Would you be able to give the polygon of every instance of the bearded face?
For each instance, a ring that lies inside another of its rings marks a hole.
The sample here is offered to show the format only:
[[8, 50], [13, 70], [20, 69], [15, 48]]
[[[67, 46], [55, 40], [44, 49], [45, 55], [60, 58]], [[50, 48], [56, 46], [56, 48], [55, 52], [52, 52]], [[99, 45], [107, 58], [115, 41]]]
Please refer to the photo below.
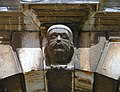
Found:
[[[47, 52], [51, 62], [51, 64], [66, 64], [71, 61], [68, 59], [72, 57], [70, 57], [71, 50], [71, 46], [70, 33], [65, 29], [54, 29], [52, 30], [51, 30], [47, 36], [48, 42]], [[73, 52], [72, 53], [73, 55]]]

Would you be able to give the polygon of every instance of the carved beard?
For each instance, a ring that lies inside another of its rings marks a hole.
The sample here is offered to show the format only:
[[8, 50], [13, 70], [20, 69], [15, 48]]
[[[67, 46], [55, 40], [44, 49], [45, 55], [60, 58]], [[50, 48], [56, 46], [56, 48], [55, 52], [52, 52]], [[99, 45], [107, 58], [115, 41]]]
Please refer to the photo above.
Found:
[[54, 53], [58, 53], [56, 52], [60, 53], [64, 53], [69, 51], [70, 49], [70, 44], [64, 41], [59, 42], [59, 43], [55, 41], [53, 43], [52, 41], [49, 45], [50, 52], [51, 51]]
[[70, 62], [74, 52], [74, 47], [69, 43], [62, 41], [59, 43], [55, 41], [56, 42], [51, 42], [47, 47], [46, 45], [45, 52], [46, 56], [48, 60], [47, 61], [51, 64], [55, 64], [53, 65], [58, 64], [66, 64]]

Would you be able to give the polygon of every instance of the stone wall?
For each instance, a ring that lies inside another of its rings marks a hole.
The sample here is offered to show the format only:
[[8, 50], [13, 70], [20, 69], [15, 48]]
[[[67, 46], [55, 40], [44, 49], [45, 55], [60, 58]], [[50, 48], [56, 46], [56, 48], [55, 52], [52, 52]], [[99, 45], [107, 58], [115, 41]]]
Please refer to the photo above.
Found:
[[[47, 80], [45, 74], [46, 74], [46, 70], [44, 70], [44, 54], [43, 50], [45, 46], [46, 42], [46, 32], [49, 26], [60, 23], [68, 26], [72, 29], [74, 37], [74, 46], [75, 52], [73, 56], [72, 61], [70, 61], [74, 63], [74, 72], [72, 69], [72, 76], [72, 80], [68, 82], [72, 82], [71, 88], [71, 92], [93, 92], [96, 74], [96, 69], [102, 56], [104, 52], [104, 48], [108, 43], [113, 42], [119, 42], [120, 33], [119, 30], [120, 30], [119, 23], [120, 25], [119, 17], [120, 13], [118, 12], [105, 12], [97, 11], [101, 9], [98, 8], [99, 4], [98, 3], [88, 4], [83, 3], [81, 4], [39, 4], [33, 3], [35, 4], [27, 3], [21, 3], [21, 10], [15, 11], [4, 12], [0, 12], [0, 44], [7, 45], [11, 45], [15, 53], [16, 53], [24, 73], [25, 77], [26, 88], [28, 92], [47, 92]], [[56, 75], [49, 75], [54, 77]], [[109, 82], [109, 78], [107, 78], [108, 80]], [[56, 84], [56, 88], [58, 87]]]

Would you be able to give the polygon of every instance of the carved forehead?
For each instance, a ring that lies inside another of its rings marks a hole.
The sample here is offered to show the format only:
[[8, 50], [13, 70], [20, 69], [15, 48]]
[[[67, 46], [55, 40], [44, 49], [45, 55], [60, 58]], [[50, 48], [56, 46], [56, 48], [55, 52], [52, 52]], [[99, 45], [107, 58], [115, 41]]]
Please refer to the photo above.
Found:
[[64, 25], [58, 24], [56, 25], [54, 25], [49, 28], [47, 32], [47, 36], [52, 30], [52, 32], [56, 32], [61, 33], [59, 32], [64, 32], [68, 34], [69, 33], [71, 37], [73, 35], [71, 29], [68, 27]]
[[65, 29], [55, 29], [51, 30], [48, 34], [48, 36], [54, 34], [65, 34], [69, 36], [70, 37], [71, 36], [69, 32]]

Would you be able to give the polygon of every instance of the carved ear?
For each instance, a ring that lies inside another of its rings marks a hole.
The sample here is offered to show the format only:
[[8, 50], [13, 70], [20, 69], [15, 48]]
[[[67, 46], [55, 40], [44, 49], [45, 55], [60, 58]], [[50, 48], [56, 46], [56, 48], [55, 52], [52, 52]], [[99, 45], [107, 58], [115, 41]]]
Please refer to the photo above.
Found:
[[70, 62], [73, 56], [74, 52], [74, 46], [72, 45], [70, 49], [70, 52], [68, 58], [68, 64]]
[[48, 45], [46, 43], [46, 46], [44, 50], [45, 56], [45, 60], [46, 66], [50, 66], [50, 62], [51, 64], [48, 54]]

